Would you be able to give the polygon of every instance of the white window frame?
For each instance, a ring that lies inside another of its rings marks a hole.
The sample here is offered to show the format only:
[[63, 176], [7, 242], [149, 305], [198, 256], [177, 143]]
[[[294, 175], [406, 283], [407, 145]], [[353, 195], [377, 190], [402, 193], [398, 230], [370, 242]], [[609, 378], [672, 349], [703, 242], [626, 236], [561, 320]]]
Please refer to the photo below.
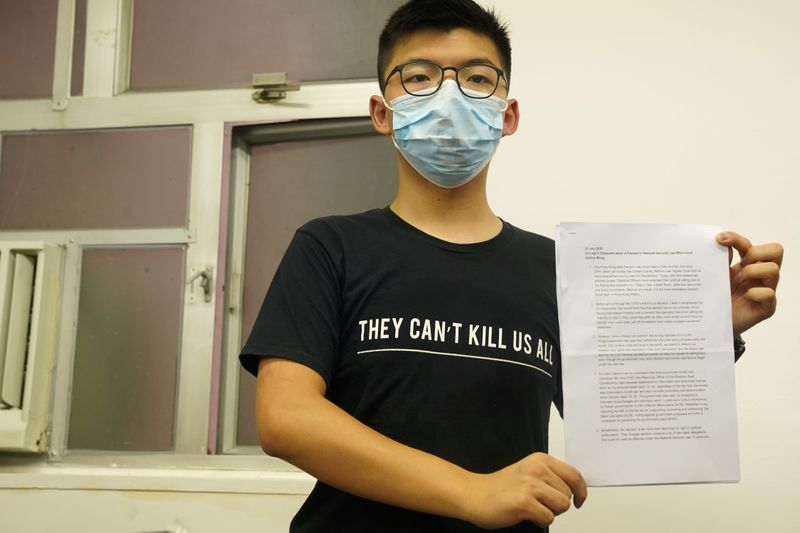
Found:
[[[0, 410], [0, 444], [3, 450], [21, 450], [40, 452], [48, 447], [48, 420], [51, 402], [51, 379], [61, 296], [62, 259], [63, 251], [61, 247], [46, 242], [0, 241], [0, 304], [0, 317], [0, 349], [5, 352], [0, 362], [3, 366], [3, 389], [6, 384], [6, 372], [12, 371], [11, 380], [20, 380], [15, 385], [21, 386], [18, 398], [15, 390], [13, 400], [21, 399], [20, 405], [9, 405]], [[22, 308], [23, 315], [30, 314], [30, 322], [25, 324], [29, 333], [23, 356], [25, 362], [13, 359], [14, 354], [6, 351], [11, 344], [12, 332], [10, 328], [20, 318], [25, 321], [24, 317], [15, 316], [15, 296], [25, 298], [25, 292], [30, 298], [30, 304]], [[18, 279], [16, 254], [36, 257], [30, 280]], [[15, 360], [19, 367], [14, 367]]]
[[0, 231], [0, 240], [40, 240], [64, 245], [64, 288], [56, 358], [50, 436], [51, 445], [48, 456], [0, 454], [0, 488], [27, 488], [142, 489], [305, 494], [314, 480], [281, 461], [260, 455], [209, 455], [209, 417], [196, 417], [197, 412], [211, 413], [215, 398], [212, 381], [215, 359], [222, 353], [222, 337], [215, 334], [217, 309], [221, 308], [222, 284], [214, 279], [215, 289], [211, 303], [200, 299], [184, 305], [177, 404], [175, 452], [142, 454], [69, 451], [66, 447], [82, 252], [84, 247], [173, 245], [186, 246], [185, 272], [212, 266], [215, 278], [221, 255], [224, 262], [225, 251], [219, 249], [221, 203], [228, 174], [225, 161], [241, 158], [240, 148], [230, 146], [230, 124], [287, 122], [305, 119], [368, 117], [368, 99], [379, 92], [376, 79], [308, 83], [279, 102], [259, 105], [252, 100], [252, 89], [238, 89], [128, 93], [133, 0], [88, 0], [83, 96], [70, 96], [75, 0], [59, 0], [52, 99], [0, 101], [0, 143], [3, 133], [28, 133], [36, 131], [71, 132], [143, 127], [192, 126], [192, 158], [188, 227], [140, 230], [46, 231]]
[[[225, 277], [227, 289], [225, 295], [224, 309], [221, 389], [220, 393], [219, 454], [262, 454], [260, 447], [237, 444], [239, 395], [239, 354], [243, 341], [242, 320], [242, 300], [246, 273], [244, 268], [245, 260], [249, 190], [250, 154], [253, 146], [290, 141], [306, 141], [357, 136], [376, 135], [367, 117], [344, 117], [336, 119], [298, 121], [286, 124], [259, 125], [239, 128], [246, 131], [240, 133], [234, 132], [231, 158], [227, 256]], [[282, 467], [287, 465], [281, 462], [275, 465]]]

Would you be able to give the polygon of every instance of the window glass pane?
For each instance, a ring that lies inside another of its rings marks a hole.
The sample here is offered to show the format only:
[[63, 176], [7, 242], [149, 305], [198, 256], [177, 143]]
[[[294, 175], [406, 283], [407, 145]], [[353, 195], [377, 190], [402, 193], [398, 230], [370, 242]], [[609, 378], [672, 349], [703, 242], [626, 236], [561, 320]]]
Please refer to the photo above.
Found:
[[0, 99], [25, 98], [51, 98], [52, 91], [57, 13], [57, 0], [19, 1], [5, 0], [0, 3]]
[[[388, 138], [375, 135], [359, 137], [265, 145], [252, 148], [246, 243], [243, 306], [243, 336], [249, 333], [262, 302], [268, 285], [296, 229], [310, 219], [326, 215], [354, 213], [389, 204], [395, 193], [397, 181], [393, 145]], [[255, 379], [240, 369], [240, 381], [237, 440], [240, 445], [258, 445], [254, 422]]]
[[76, 0], [75, 7], [75, 15], [71, 80], [71, 95], [78, 96], [83, 94], [84, 58], [85, 53], [86, 13], [86, 0]]
[[0, 160], [0, 230], [37, 229], [107, 229], [169, 227], [182, 227], [186, 225], [190, 169], [191, 130], [188, 126], [172, 128], [111, 130], [106, 131], [14, 134], [3, 136]]
[[168, 451], [174, 448], [174, 431], [177, 367], [182, 317], [184, 253], [183, 248], [86, 249], [83, 257], [68, 442], [70, 449], [142, 451]]
[[131, 90], [153, 90], [186, 88], [207, 89], [251, 86], [252, 73], [285, 72], [293, 80], [328, 80], [375, 77], [378, 36], [387, 18], [404, 0], [365, 1], [361, 0], [230, 0], [223, 2], [216, 0], [136, 0], [134, 14], [130, 83]]

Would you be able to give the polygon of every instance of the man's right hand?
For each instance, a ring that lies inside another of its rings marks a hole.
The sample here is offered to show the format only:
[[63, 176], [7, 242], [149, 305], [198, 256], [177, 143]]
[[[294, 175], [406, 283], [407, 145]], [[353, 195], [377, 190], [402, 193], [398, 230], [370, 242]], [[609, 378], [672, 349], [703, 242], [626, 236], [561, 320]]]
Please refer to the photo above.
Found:
[[534, 453], [515, 463], [494, 473], [476, 475], [473, 496], [468, 503], [471, 522], [480, 527], [488, 529], [494, 529], [511, 526], [523, 521], [530, 521], [540, 527], [550, 526], [556, 516], [568, 510], [573, 496], [576, 507], [581, 507], [587, 496], [586, 484], [578, 469], [545, 453]]

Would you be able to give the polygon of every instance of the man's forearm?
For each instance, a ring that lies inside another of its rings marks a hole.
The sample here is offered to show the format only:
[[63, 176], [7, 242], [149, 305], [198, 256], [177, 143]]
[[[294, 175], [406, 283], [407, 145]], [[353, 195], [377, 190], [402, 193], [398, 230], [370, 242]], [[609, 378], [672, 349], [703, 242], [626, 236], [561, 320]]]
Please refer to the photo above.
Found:
[[270, 382], [259, 394], [257, 408], [259, 431], [265, 451], [297, 466], [327, 484], [359, 496], [408, 509], [468, 520], [468, 488], [477, 475], [435, 456], [399, 443], [371, 429], [314, 391], [298, 390], [298, 384], [277, 376], [262, 376], [260, 371], [259, 378]]
[[408, 509], [461, 519], [485, 528], [502, 528], [528, 520], [544, 528], [569, 508], [573, 494], [578, 508], [586, 498], [586, 483], [575, 468], [544, 453], [534, 453], [500, 470], [487, 474], [472, 473], [443, 459], [397, 442], [368, 427], [326, 399], [324, 381], [316, 372], [297, 363], [275, 358], [263, 359], [259, 368], [256, 401], [257, 427], [262, 446], [267, 453], [280, 457], [310, 473], [323, 482], [354, 495]]

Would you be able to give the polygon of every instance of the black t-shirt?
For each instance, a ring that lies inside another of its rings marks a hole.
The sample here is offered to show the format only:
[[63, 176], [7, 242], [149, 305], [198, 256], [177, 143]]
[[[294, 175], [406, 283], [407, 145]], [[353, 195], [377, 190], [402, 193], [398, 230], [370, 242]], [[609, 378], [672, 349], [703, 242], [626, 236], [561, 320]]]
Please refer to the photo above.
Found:
[[[327, 383], [327, 398], [362, 422], [392, 439], [435, 455], [475, 472], [486, 473], [498, 470], [534, 452], [547, 451], [550, 404], [554, 401], [561, 410], [560, 369], [553, 241], [504, 223], [500, 234], [486, 242], [463, 245], [446, 242], [419, 231], [386, 208], [349, 216], [327, 217], [311, 221], [298, 230], [279, 267], [240, 358], [244, 367], [255, 375], [260, 356], [278, 356], [301, 363], [317, 371]], [[466, 522], [405, 510], [357, 497], [318, 482], [292, 523], [292, 532], [363, 531], [477, 531]], [[528, 522], [509, 531], [541, 531]]]

